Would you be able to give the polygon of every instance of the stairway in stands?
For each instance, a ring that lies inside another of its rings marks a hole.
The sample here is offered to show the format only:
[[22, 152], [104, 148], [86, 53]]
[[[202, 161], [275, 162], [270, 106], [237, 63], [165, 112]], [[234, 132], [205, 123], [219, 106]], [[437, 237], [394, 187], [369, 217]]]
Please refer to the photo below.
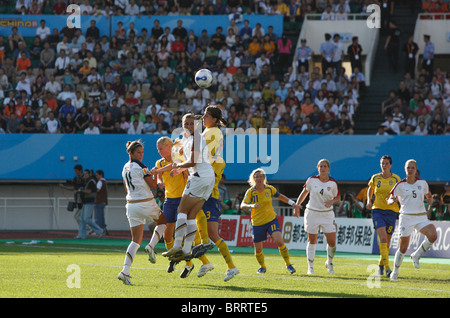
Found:
[[[360, 108], [355, 119], [355, 134], [368, 135], [376, 135], [377, 129], [384, 119], [381, 113], [381, 103], [388, 98], [390, 89], [398, 89], [399, 83], [403, 78], [404, 74], [404, 56], [401, 48], [399, 54], [399, 71], [395, 73], [389, 69], [387, 53], [384, 49], [387, 36], [380, 33], [379, 42], [377, 46], [370, 87], [367, 88], [366, 94], [362, 99], [360, 103]], [[412, 14], [408, 5], [396, 4], [395, 10], [392, 18], [397, 24], [402, 33], [401, 40], [401, 46], [406, 42], [409, 34], [413, 34], [417, 17], [417, 10]]]

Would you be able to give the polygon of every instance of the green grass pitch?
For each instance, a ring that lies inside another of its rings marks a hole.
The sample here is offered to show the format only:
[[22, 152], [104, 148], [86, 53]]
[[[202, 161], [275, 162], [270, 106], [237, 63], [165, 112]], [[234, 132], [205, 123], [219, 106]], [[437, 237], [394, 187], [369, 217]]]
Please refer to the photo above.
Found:
[[[89, 239], [84, 241], [68, 239], [56, 239], [51, 242], [44, 240], [37, 244], [25, 245], [21, 243], [31, 240], [13, 240], [13, 244], [0, 239], [0, 254], [2, 273], [0, 277], [0, 298], [230, 298], [234, 299], [251, 298], [391, 298], [450, 298], [450, 260], [421, 258], [421, 269], [415, 269], [408, 256], [404, 259], [397, 282], [392, 282], [386, 277], [381, 277], [376, 274], [378, 259], [377, 255], [369, 255], [342, 253], [337, 252], [334, 261], [335, 275], [328, 274], [324, 266], [325, 256], [323, 252], [316, 252], [314, 276], [306, 275], [307, 267], [304, 251], [290, 251], [291, 262], [297, 271], [294, 275], [289, 274], [277, 249], [264, 249], [267, 274], [257, 274], [258, 264], [251, 248], [238, 248], [230, 247], [235, 265], [239, 268], [240, 273], [230, 281], [224, 282], [226, 265], [216, 248], [205, 254], [216, 268], [201, 278], [196, 277], [202, 263], [198, 259], [193, 260], [195, 267], [189, 278], [181, 279], [179, 275], [184, 267], [183, 263], [178, 264], [174, 273], [166, 273], [168, 260], [160, 255], [164, 250], [164, 245], [160, 243], [157, 247], [157, 263], [153, 265], [149, 262], [142, 246], [138, 252], [130, 272], [133, 286], [126, 286], [116, 278], [122, 267], [128, 240]], [[389, 260], [393, 267], [393, 256]]]

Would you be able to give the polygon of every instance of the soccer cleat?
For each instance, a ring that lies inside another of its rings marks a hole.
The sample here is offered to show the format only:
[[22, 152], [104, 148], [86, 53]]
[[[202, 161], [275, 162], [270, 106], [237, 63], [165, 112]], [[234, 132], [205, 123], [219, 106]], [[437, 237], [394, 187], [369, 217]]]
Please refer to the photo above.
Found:
[[378, 271], [378, 275], [382, 276], [384, 273], [384, 265], [379, 265]]
[[122, 272], [120, 272], [118, 276], [118, 279], [122, 281], [125, 285], [132, 285], [131, 281], [130, 280], [131, 276], [127, 275]]
[[186, 253], [181, 249], [180, 249], [170, 256], [169, 255], [169, 260], [172, 261], [178, 262], [183, 261], [183, 260], [188, 261], [192, 259], [191, 253]]
[[193, 258], [198, 258], [205, 254], [208, 250], [212, 249], [215, 245], [212, 241], [209, 242], [205, 244], [198, 245], [193, 248], [192, 253]]
[[265, 274], [266, 272], [266, 268], [265, 267], [261, 267], [257, 270], [257, 274]]
[[307, 275], [314, 275], [313, 263], [308, 261], [308, 266]]
[[386, 269], [386, 276], [389, 277], [390, 277], [390, 276], [392, 272], [392, 270], [388, 269]]
[[166, 257], [170, 257], [182, 249], [182, 247], [178, 247], [180, 248], [171, 248], [171, 249], [167, 251], [162, 253], [162, 256]]
[[291, 264], [287, 266], [287, 270], [288, 270], [290, 274], [294, 274], [296, 271], [294, 267], [293, 268], [292, 264]]
[[240, 272], [239, 271], [236, 267], [232, 268], [231, 268], [226, 271], [226, 275], [224, 279], [225, 282], [230, 280], [231, 279]]
[[202, 244], [199, 244], [192, 247], [192, 253], [193, 259], [195, 255], [197, 255], [202, 248]]
[[205, 276], [207, 272], [211, 271], [215, 268], [214, 267], [211, 263], [206, 264], [202, 265], [197, 275], [199, 278]]
[[334, 271], [333, 264], [327, 260], [326, 262], [325, 260], [325, 267], [326, 267], [329, 274], [334, 274]]
[[398, 270], [394, 269], [394, 272], [393, 270], [390, 276], [390, 280], [393, 281], [397, 281], [398, 279]]
[[190, 274], [194, 268], [194, 264], [191, 266], [186, 265], [184, 269], [180, 275], [180, 278], [187, 278]]
[[148, 245], [145, 247], [145, 251], [148, 255], [148, 260], [153, 264], [157, 263], [156, 262], [156, 258], [154, 250], [150, 245]]
[[410, 256], [411, 259], [415, 268], [419, 269], [420, 268], [420, 264], [419, 262], [420, 256], [417, 256], [417, 253], [412, 253]]
[[169, 273], [171, 273], [175, 270], [175, 266], [180, 262], [170, 261], [169, 265], [167, 269], [168, 274]]

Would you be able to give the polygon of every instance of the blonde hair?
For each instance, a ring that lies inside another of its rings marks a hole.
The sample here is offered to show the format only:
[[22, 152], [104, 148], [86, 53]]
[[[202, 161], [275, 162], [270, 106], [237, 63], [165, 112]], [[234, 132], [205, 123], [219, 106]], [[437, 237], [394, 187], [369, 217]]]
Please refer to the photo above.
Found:
[[328, 160], [326, 159], [322, 159], [320, 160], [319, 160], [317, 164], [317, 169], [320, 165], [320, 164], [324, 162], [324, 164], [325, 162], [330, 169], [330, 164]]
[[261, 168], [256, 168], [258, 169], [253, 170], [250, 175], [248, 181], [248, 182], [251, 187], [254, 187], [256, 184], [254, 177], [256, 173], [260, 172], [260, 173], [264, 175], [264, 184], [268, 183], [267, 182], [265, 171]]
[[164, 136], [158, 139], [156, 144], [159, 145], [165, 145], [172, 146], [173, 144], [173, 142], [170, 137], [166, 136]]
[[414, 163], [417, 170], [417, 163], [414, 159], [410, 159], [406, 161], [405, 164], [405, 168], [407, 167], [409, 163]]
[[138, 147], [142, 147], [143, 149], [144, 145], [143, 142], [139, 139], [140, 140], [132, 141], [128, 141], [126, 144], [127, 153], [130, 154], [134, 153], [134, 152]]

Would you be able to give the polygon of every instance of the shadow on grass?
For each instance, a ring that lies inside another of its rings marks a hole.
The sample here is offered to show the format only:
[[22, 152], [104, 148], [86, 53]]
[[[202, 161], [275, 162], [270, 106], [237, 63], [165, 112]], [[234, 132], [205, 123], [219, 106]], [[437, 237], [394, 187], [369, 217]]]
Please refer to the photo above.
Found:
[[312, 297], [326, 298], [328, 297], [333, 298], [337, 297], [352, 298], [365, 298], [369, 297], [365, 295], [351, 294], [340, 292], [317, 291], [299, 290], [291, 290], [268, 288], [249, 287], [235, 286], [219, 286], [215, 285], [201, 284], [203, 285], [190, 286], [187, 288], [196, 289], [201, 289], [205, 291], [205, 295], [214, 295], [214, 292], [223, 291], [233, 293], [241, 293], [245, 295], [253, 293], [265, 294], [268, 298], [272, 298], [295, 297], [293, 298]]

